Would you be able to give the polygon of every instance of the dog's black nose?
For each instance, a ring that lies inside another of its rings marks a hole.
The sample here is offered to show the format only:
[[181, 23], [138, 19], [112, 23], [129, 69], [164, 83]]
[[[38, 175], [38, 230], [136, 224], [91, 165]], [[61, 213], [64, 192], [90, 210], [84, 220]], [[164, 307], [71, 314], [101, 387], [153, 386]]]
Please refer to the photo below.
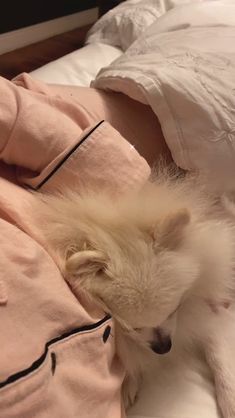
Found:
[[171, 349], [172, 345], [172, 343], [171, 339], [169, 335], [164, 333], [164, 331], [159, 328], [158, 327], [155, 331], [154, 329], [154, 340], [150, 342], [150, 346], [152, 350], [153, 351], [158, 354], [164, 354], [168, 353]]

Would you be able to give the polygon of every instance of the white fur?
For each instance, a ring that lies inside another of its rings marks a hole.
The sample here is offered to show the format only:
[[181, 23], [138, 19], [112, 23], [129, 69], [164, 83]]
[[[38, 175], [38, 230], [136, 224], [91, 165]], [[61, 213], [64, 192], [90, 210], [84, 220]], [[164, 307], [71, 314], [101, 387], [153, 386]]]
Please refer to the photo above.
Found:
[[[200, 341], [209, 348], [208, 331], [211, 336], [216, 328], [216, 316], [211, 308], [221, 306], [232, 297], [232, 291], [234, 284], [234, 263], [235, 233], [233, 220], [227, 218], [217, 202], [201, 187], [195, 178], [177, 178], [164, 171], [152, 183], [148, 183], [140, 192], [113, 198], [101, 193], [84, 192], [79, 195], [67, 192], [65, 196], [44, 196], [39, 199], [37, 209], [41, 227], [49, 244], [64, 259], [64, 270], [67, 280], [71, 282], [77, 281], [81, 287], [108, 311], [112, 314], [117, 324], [116, 340], [118, 353], [127, 370], [127, 375], [124, 385], [124, 397], [126, 405], [133, 402], [138, 389], [140, 376], [149, 359], [155, 356], [150, 349], [149, 342], [153, 336], [155, 327], [161, 327], [164, 331], [175, 316], [173, 312], [177, 309], [178, 323], [175, 338], [180, 338], [190, 345], [194, 341]], [[213, 367], [213, 356], [208, 356], [208, 360]], [[225, 413], [226, 418], [233, 416]], [[220, 406], [225, 409], [221, 401]]]

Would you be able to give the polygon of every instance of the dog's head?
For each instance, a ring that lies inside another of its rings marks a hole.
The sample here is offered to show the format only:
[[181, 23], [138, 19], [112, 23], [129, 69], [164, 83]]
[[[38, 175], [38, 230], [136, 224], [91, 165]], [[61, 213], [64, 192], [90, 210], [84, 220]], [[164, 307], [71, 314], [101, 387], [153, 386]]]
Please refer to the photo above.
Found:
[[190, 213], [185, 209], [181, 209], [161, 217], [151, 228], [145, 228], [137, 224], [126, 223], [124, 228], [123, 223], [115, 225], [115, 227], [94, 231], [94, 240], [85, 243], [82, 250], [69, 254], [66, 264], [66, 275], [70, 278], [79, 280], [81, 287], [102, 304], [105, 309], [128, 328], [135, 331], [149, 341], [154, 351], [161, 353], [169, 351], [171, 344], [170, 337], [167, 327], [161, 328], [162, 324], [168, 323], [184, 297], [192, 286], [199, 273], [199, 267], [197, 261], [192, 256], [185, 242], [187, 238], [187, 230], [190, 226]]

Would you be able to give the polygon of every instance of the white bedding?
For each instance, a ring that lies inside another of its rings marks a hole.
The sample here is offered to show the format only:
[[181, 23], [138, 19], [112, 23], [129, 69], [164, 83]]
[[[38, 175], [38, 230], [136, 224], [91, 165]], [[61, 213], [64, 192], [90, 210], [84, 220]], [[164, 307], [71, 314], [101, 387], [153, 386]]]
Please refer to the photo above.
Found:
[[97, 21], [89, 31], [87, 42], [90, 43], [99, 41], [108, 44], [119, 47], [124, 51], [145, 31], [147, 27], [151, 25], [160, 16], [165, 12], [165, 4], [163, 0], [128, 0], [130, 1], [125, 1], [115, 8], [111, 10]]
[[[102, 17], [91, 29], [87, 36], [86, 45], [82, 48], [67, 55], [36, 70], [31, 72], [31, 76], [39, 80], [50, 83], [85, 86], [89, 86], [91, 82], [96, 76], [100, 69], [108, 65], [123, 53], [122, 52], [146, 30], [165, 10], [165, 5], [164, 0], [130, 0], [122, 3]], [[183, 0], [173, 0], [177, 2]]]
[[209, 369], [202, 359], [197, 359], [187, 356], [182, 353], [182, 356], [176, 356], [171, 359], [167, 359], [151, 373], [151, 375], [146, 377], [140, 396], [137, 402], [128, 414], [128, 418], [218, 418], [222, 418], [217, 408], [213, 381]]
[[[228, 127], [228, 121], [220, 116], [234, 112], [235, 72], [233, 67], [233, 74], [229, 73], [229, 62], [226, 53], [230, 53], [233, 60], [233, 49], [235, 45], [235, 35], [231, 28], [235, 20], [235, 1], [227, 1], [228, 9], [221, 8], [222, 1], [211, 2], [212, 9], [207, 1], [203, 6], [199, 0], [195, 0], [185, 8], [178, 8], [167, 13], [154, 23], [145, 35], [123, 55], [121, 49], [107, 43], [97, 43], [100, 32], [90, 40], [87, 46], [33, 72], [32, 76], [47, 82], [88, 86], [102, 67], [109, 66], [101, 71], [94, 85], [98, 87], [119, 90], [146, 103], [150, 103], [161, 122], [167, 141], [178, 164], [187, 168], [195, 168], [195, 164], [204, 162], [204, 156], [208, 159], [208, 152], [213, 154], [209, 160], [213, 161], [217, 151], [222, 153], [219, 157], [220, 161], [223, 155], [220, 145], [228, 144], [233, 159], [233, 129], [229, 130], [231, 137], [218, 138], [212, 128], [213, 137], [198, 141], [202, 134], [205, 125], [208, 126], [207, 114], [213, 116], [212, 126], [216, 125], [217, 131], [221, 129], [221, 124], [225, 123], [223, 133]], [[188, 359], [183, 355], [163, 362], [161, 367], [147, 377], [139, 399], [127, 416], [131, 418], [221, 418], [217, 408], [213, 382], [208, 368], [201, 359]], [[215, 90], [219, 95], [219, 101], [214, 108], [209, 97], [215, 95], [202, 90], [197, 80], [199, 68], [192, 65], [192, 59], [195, 51], [206, 49], [209, 46], [213, 52], [221, 44], [220, 52], [215, 60], [211, 61], [211, 55], [207, 56], [206, 66], [200, 66], [207, 76], [214, 78], [218, 72], [224, 74], [221, 84], [224, 94], [220, 94], [221, 90]], [[163, 12], [181, 3], [188, 3], [188, 0], [159, 0]], [[217, 40], [217, 31], [221, 28], [228, 33], [227, 42], [222, 44]], [[187, 97], [191, 98], [186, 107], [183, 100], [185, 92]], [[198, 101], [201, 105], [194, 109], [189, 108]], [[188, 81], [187, 71], [191, 71], [192, 79]], [[203, 26], [213, 26], [204, 32]], [[189, 37], [185, 36], [187, 27], [189, 31]], [[180, 62], [184, 53], [184, 65]], [[231, 168], [235, 171], [235, 159]], [[117, 61], [111, 65], [109, 64], [118, 57]], [[130, 0], [131, 6], [137, 0]], [[195, 127], [193, 120], [198, 121]], [[229, 95], [230, 102], [225, 98]], [[229, 105], [229, 112], [225, 109]], [[216, 24], [216, 30], [212, 27]]]
[[235, 5], [234, 1], [219, 0], [199, 2], [174, 8], [161, 17], [123, 54], [111, 65], [101, 70], [93, 84], [94, 87], [122, 92], [139, 101], [150, 105], [160, 121], [164, 135], [176, 164], [184, 169], [205, 172], [211, 179], [216, 178], [216, 188], [223, 188], [233, 186], [235, 173], [235, 63]]
[[89, 86], [91, 81], [94, 79], [101, 68], [108, 65], [122, 54], [122, 51], [117, 47], [98, 42], [88, 44], [84, 47], [41, 67], [31, 72], [31, 76], [44, 82], [67, 85], [72, 85]]

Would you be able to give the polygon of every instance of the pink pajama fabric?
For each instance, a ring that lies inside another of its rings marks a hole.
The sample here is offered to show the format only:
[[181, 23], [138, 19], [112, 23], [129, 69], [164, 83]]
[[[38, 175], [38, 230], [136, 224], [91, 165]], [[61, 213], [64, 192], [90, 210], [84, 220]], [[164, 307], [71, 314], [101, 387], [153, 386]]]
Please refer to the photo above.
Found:
[[79, 191], [81, 187], [106, 188], [115, 193], [120, 193], [134, 187], [141, 187], [148, 178], [150, 171], [146, 162], [129, 143], [108, 122], [92, 121], [86, 111], [74, 101], [54, 93], [49, 87], [34, 81], [26, 74], [11, 82], [0, 78], [0, 223], [1, 227], [0, 244], [1, 249], [0, 268], [0, 333], [1, 337], [0, 360], [0, 418], [105, 418], [119, 418], [124, 415], [121, 404], [120, 390], [124, 374], [123, 368], [115, 352], [115, 331], [112, 319], [100, 312], [80, 294], [75, 294], [65, 281], [57, 265], [37, 236], [35, 225], [31, 224], [27, 212], [28, 205], [33, 196], [27, 187], [37, 190], [54, 192], [69, 187]]

